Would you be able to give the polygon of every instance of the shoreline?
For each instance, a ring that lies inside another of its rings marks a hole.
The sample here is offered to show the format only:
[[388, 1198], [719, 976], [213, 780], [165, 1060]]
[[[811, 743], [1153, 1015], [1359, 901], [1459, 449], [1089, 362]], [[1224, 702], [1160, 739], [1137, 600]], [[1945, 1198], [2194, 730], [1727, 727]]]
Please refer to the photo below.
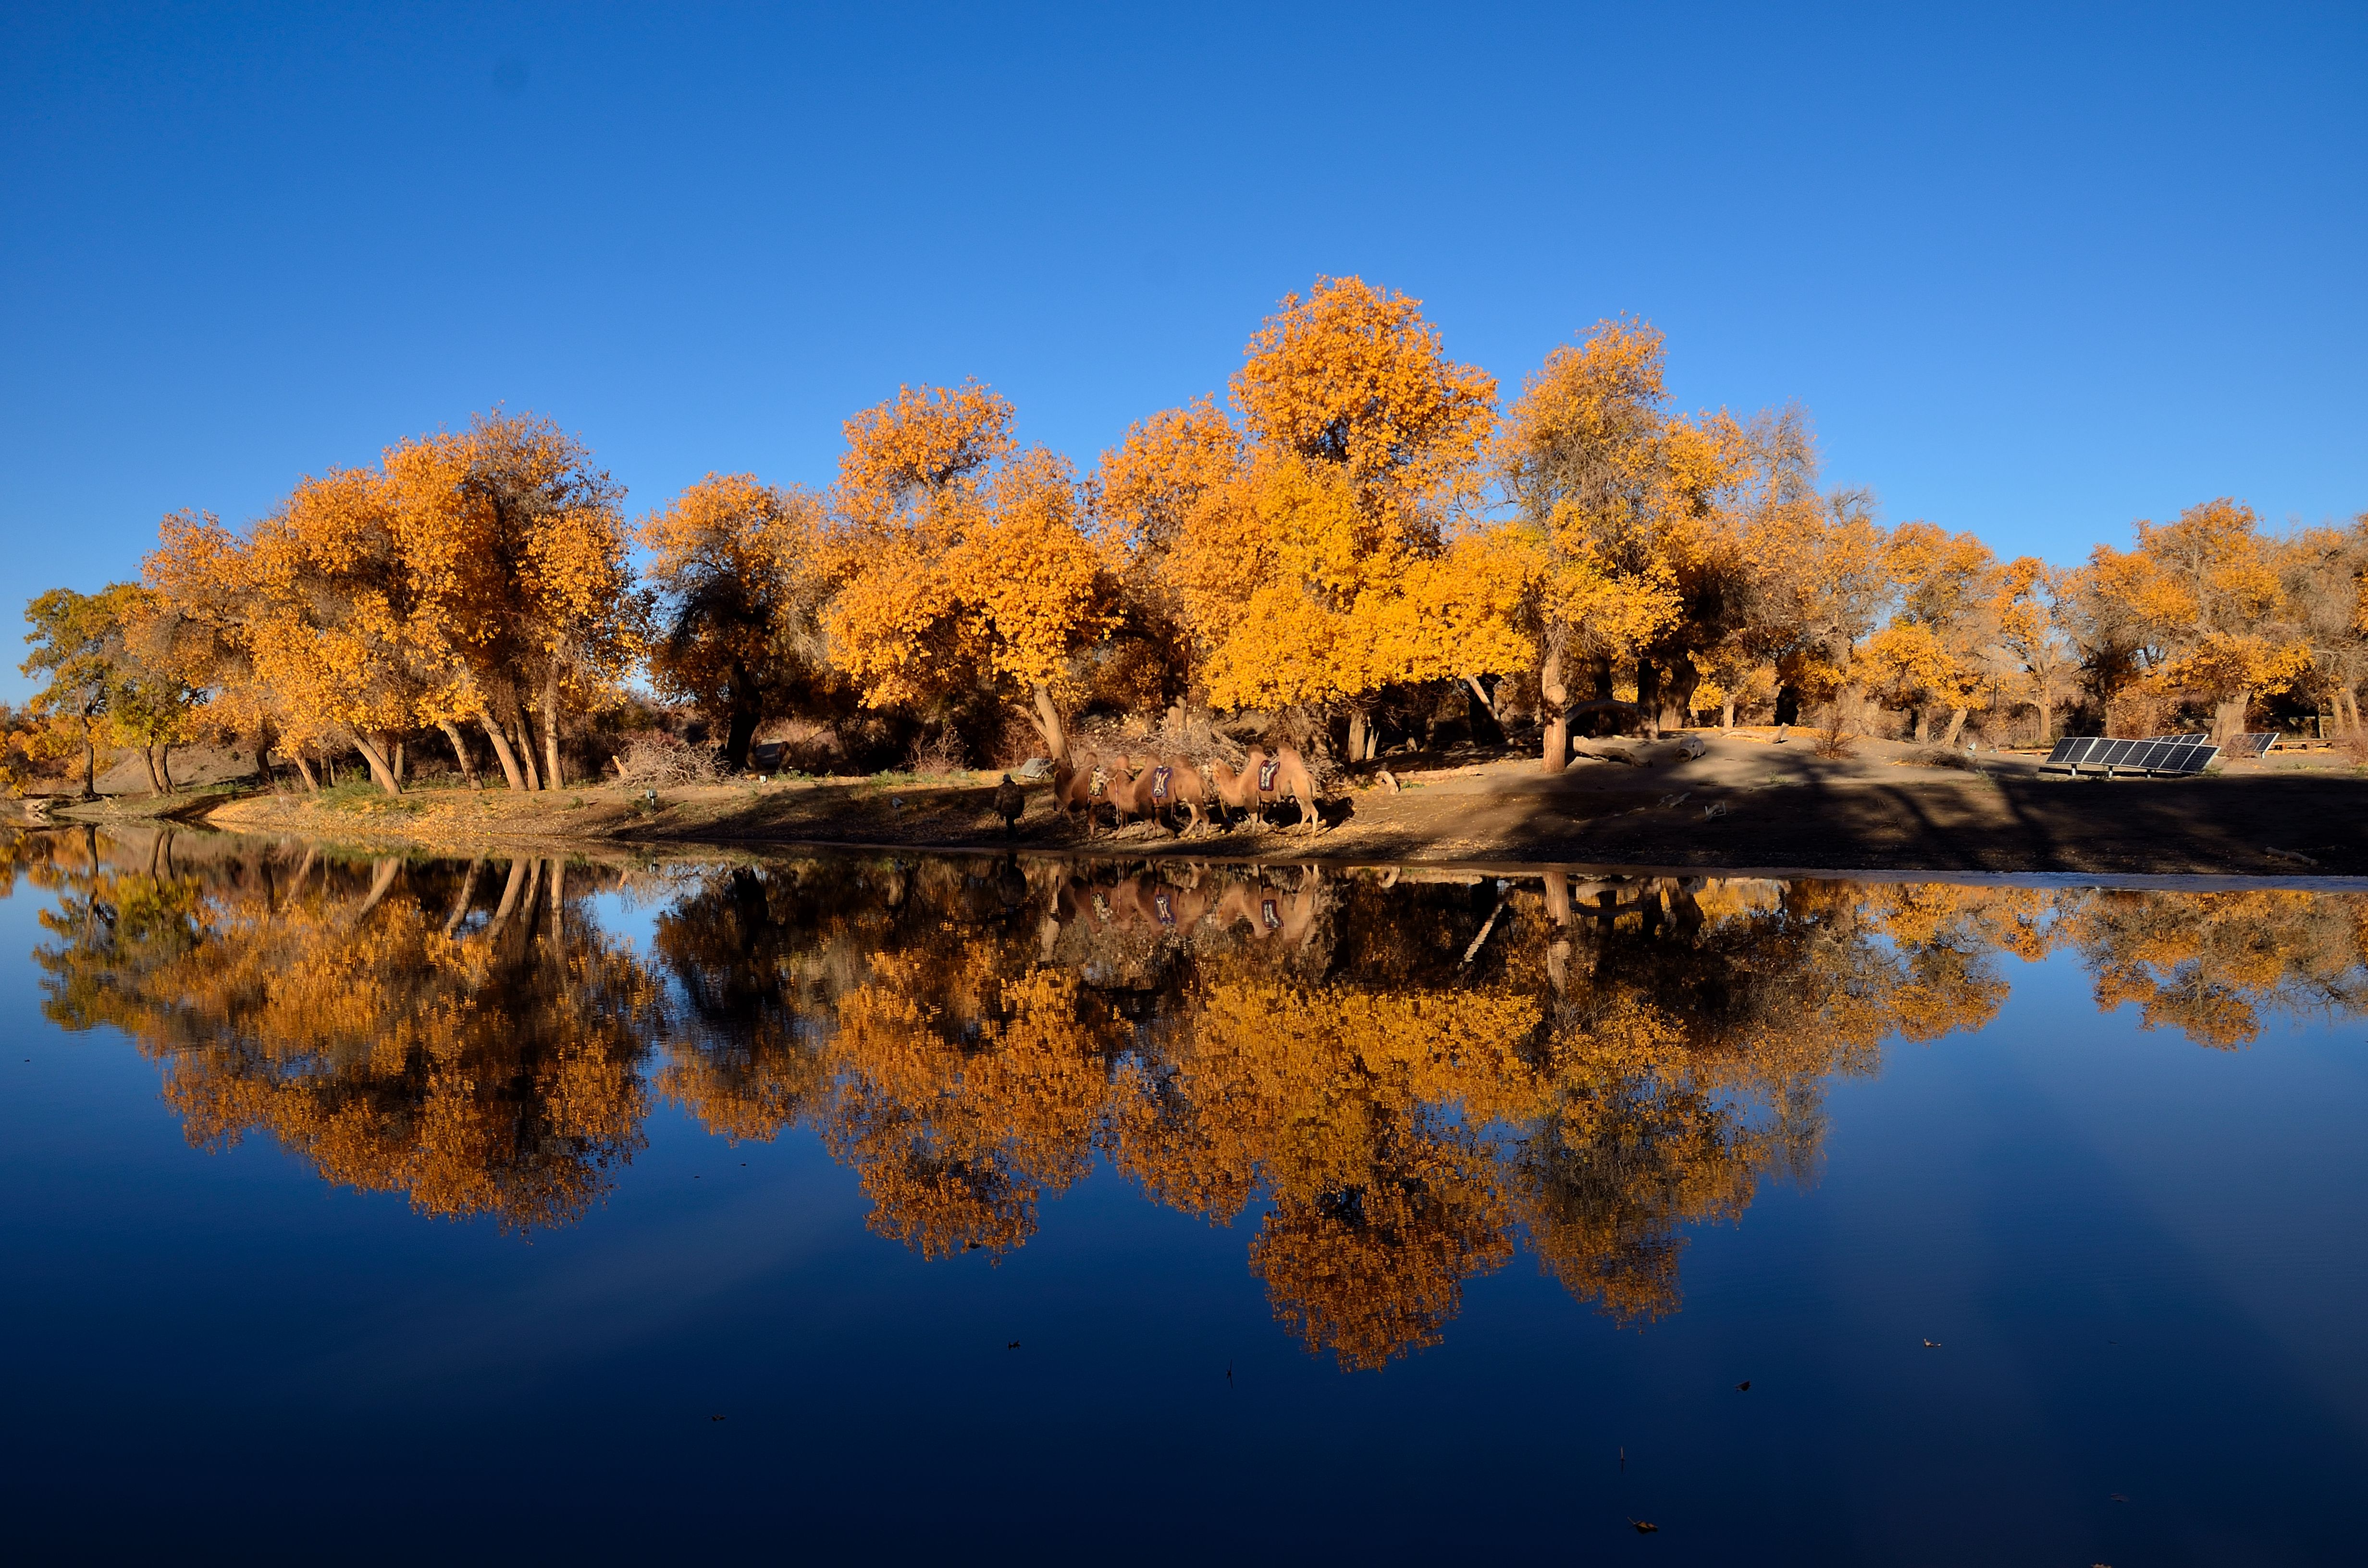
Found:
[[996, 774], [932, 781], [894, 778], [744, 781], [662, 789], [653, 812], [640, 788], [608, 783], [536, 794], [425, 787], [397, 798], [347, 790], [324, 797], [247, 792], [51, 808], [50, 827], [168, 825], [404, 851], [757, 855], [794, 850], [1087, 857], [1111, 859], [1424, 868], [1504, 876], [1577, 869], [1620, 876], [1693, 875], [2206, 889], [2216, 885], [2368, 890], [2368, 774], [2290, 763], [2179, 780], [2069, 781], [2040, 776], [2036, 759], [1991, 754], [1976, 767], [1932, 765], [1929, 752], [1875, 742], [1839, 760], [1716, 733], [1692, 756], [1674, 742], [1602, 744], [1559, 775], [1511, 757], [1406, 767], [1393, 788], [1377, 766], [1333, 788], [1320, 835], [1285, 826], [1178, 835], [1154, 824], [1094, 834], [1054, 815], [1047, 790], [1032, 787], [1019, 832], [1007, 835], [991, 808]]

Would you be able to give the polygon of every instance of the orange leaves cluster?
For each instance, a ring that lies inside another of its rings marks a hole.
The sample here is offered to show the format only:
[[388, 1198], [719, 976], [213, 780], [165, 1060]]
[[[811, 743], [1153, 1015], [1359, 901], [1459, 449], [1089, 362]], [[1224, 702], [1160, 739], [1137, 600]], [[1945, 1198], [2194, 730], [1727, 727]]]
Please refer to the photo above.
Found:
[[[1114, 624], [1117, 585], [1110, 562], [1085, 529], [1085, 499], [1067, 460], [1040, 448], [1019, 453], [1008, 437], [1009, 405], [985, 388], [903, 392], [895, 400], [848, 421], [849, 449], [842, 462], [838, 503], [848, 525], [839, 545], [846, 565], [846, 583], [823, 617], [837, 659], [873, 705], [928, 706], [980, 687], [996, 691], [1034, 716], [1048, 705], [1050, 689], [1068, 676], [1070, 661]], [[1045, 737], [1059, 752], [1057, 729]]]

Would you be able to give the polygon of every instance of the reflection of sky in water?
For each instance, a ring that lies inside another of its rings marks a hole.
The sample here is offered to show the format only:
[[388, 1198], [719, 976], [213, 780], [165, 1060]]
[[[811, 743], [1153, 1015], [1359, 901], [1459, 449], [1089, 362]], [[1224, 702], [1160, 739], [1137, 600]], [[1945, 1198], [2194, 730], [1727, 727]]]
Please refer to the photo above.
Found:
[[[1656, 1549], [1679, 1562], [2343, 1562], [2357, 1549], [2345, 1498], [2368, 1453], [2368, 1359], [2355, 1320], [2368, 1276], [2368, 1072], [2359, 1017], [2265, 1016], [2250, 1045], [2224, 1051], [2097, 1004], [2101, 962], [2178, 937], [2177, 905], [2124, 909], [2116, 949], [1933, 963], [1884, 995], [1912, 1021], [2002, 983], [1986, 1024], [1884, 1046], [1879, 1072], [1817, 1078], [1803, 1181], [1765, 1168], [1735, 1214], [1678, 1226], [1678, 1309], [1625, 1330], [1543, 1268], [1516, 1214], [1509, 1256], [1467, 1274], [1434, 1343], [1353, 1374], [1288, 1330], [1251, 1255], [1275, 1199], [1265, 1190], [1224, 1224], [1153, 1199], [1098, 1145], [1074, 1183], [1042, 1187], [1021, 1244], [929, 1259], [882, 1234], [866, 1170], [810, 1118], [734, 1143], [660, 1092], [575, 1220], [529, 1231], [433, 1218], [401, 1187], [362, 1191], [263, 1130], [200, 1153], [159, 1091], [160, 1063], [111, 1026], [70, 1034], [43, 1020], [35, 910], [74, 896], [70, 867], [1, 901], [0, 1011], [14, 1076], [0, 1101], [0, 1214], [12, 1535], [34, 1552], [323, 1559], [742, 1551], [808, 1555], [1416, 1560]], [[713, 1013], [822, 1051], [834, 1032], [813, 999], [853, 981], [837, 950], [728, 921], [698, 929]], [[865, 882], [849, 918], [926, 948], [910, 994], [939, 996], [965, 935], [1008, 927], [1006, 977], [1033, 965], [1041, 881], [1009, 917], [992, 873], [946, 884]], [[1372, 923], [1402, 907], [1450, 957], [1393, 992], [1448, 991], [1480, 898], [1413, 887], [1334, 893], [1296, 960], [1239, 942], [1242, 964], [1336, 977], [1401, 961]], [[589, 869], [570, 870], [564, 941], [627, 936], [645, 965], [690, 903], [611, 889]], [[1113, 924], [1076, 898], [1051, 945], [1141, 988], [1163, 972], [1114, 875], [1095, 883]], [[1458, 995], [1540, 987], [1547, 917], [1533, 892]], [[1175, 975], [1126, 1000], [1114, 1062], [1161, 1061], [1182, 1017]], [[412, 867], [363, 931], [396, 930], [402, 901], [440, 928], [458, 879]], [[1896, 897], [1865, 947], [1910, 958], [1960, 927]], [[551, 951], [524, 945], [476, 1005], [533, 1006]], [[1708, 923], [1782, 914], [1781, 886], [1698, 889]], [[878, 1114], [953, 1119], [960, 1078], [928, 1077]], [[367, 861], [338, 869], [330, 913], [351, 912], [373, 881]], [[485, 929], [505, 883], [490, 868], [461, 931]], [[2284, 981], [2239, 952], [2224, 962], [2264, 995]], [[2180, 1017], [2225, 1020], [2227, 998], [2189, 989]], [[1242, 974], [1204, 938], [1203, 988]], [[654, 1047], [636, 1071], [651, 1085], [683, 1058]], [[1651, 957], [1635, 932], [1601, 950], [1624, 965]], [[2351, 926], [2283, 926], [2289, 948]], [[185, 850], [175, 877], [228, 877]], [[509, 1062], [495, 1028], [471, 1062]], [[229, 1089], [264, 1083], [245, 1056]]]

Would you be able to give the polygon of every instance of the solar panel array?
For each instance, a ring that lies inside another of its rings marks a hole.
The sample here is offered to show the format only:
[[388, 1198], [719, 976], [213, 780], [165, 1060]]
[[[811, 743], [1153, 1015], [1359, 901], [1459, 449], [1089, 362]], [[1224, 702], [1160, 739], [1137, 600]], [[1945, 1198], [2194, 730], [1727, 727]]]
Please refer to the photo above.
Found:
[[2218, 756], [2219, 747], [2183, 737], [2160, 740], [2117, 739], [2106, 737], [2078, 737], [2060, 740], [2043, 767], [2075, 770], [2085, 767], [2177, 776], [2200, 773]]
[[2175, 735], [2159, 735], [2148, 738], [2154, 743], [2203, 744], [2208, 738], [2205, 733], [2197, 733]]
[[2276, 733], [2241, 734], [2232, 738], [2225, 749], [2231, 759], [2254, 759], [2262, 757], [2278, 744], [2280, 735]]

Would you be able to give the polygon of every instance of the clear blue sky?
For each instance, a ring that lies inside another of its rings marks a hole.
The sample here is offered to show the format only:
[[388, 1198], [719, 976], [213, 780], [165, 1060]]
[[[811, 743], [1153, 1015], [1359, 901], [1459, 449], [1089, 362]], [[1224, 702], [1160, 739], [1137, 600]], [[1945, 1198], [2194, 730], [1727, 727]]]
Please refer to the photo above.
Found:
[[[1820, 430], [1829, 483], [1873, 486], [1890, 521], [1920, 517], [2065, 562], [2144, 517], [2230, 493], [2278, 521], [2345, 518], [2368, 506], [2368, 6], [1929, 7], [1019, 7], [34, 6], [0, 12], [0, 602], [132, 574], [162, 512], [191, 505], [245, 521], [298, 478], [501, 402], [580, 430], [644, 509], [712, 469], [813, 483], [829, 477], [844, 416], [908, 383], [981, 378], [1017, 401], [1023, 434], [1089, 460], [1136, 416], [1223, 385], [1261, 316], [1319, 273], [1356, 273], [1421, 298], [1452, 352], [1515, 386], [1552, 347], [1609, 313], [1638, 312], [1666, 329], [1680, 403], [1747, 409], [1798, 398]], [[0, 697], [21, 696], [12, 637]]]

